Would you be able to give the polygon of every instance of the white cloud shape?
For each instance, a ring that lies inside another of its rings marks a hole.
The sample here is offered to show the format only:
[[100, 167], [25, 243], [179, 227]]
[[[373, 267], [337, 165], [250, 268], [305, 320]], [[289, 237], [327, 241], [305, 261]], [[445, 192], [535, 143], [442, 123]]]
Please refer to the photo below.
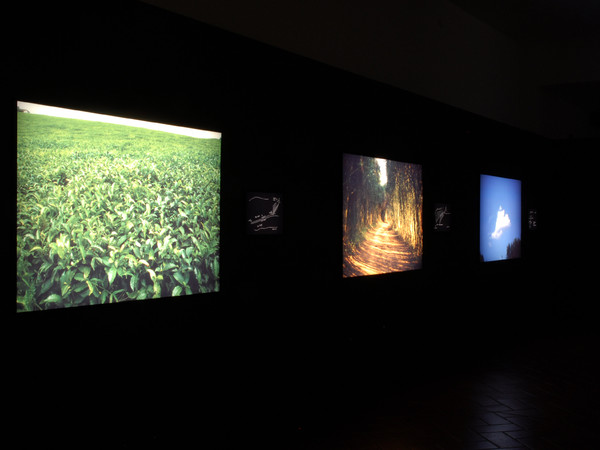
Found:
[[511, 223], [508, 214], [506, 214], [505, 210], [500, 206], [498, 211], [496, 220], [495, 229], [491, 236], [492, 239], [499, 239], [506, 228], [510, 227]]

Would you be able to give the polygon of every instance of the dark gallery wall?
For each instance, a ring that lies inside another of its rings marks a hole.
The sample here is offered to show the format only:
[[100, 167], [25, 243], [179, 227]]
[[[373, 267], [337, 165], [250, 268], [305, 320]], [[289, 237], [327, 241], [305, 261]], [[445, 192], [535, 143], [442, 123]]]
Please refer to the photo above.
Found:
[[[316, 383], [317, 373], [333, 368], [337, 360], [384, 364], [401, 361], [410, 366], [460, 354], [471, 354], [532, 329], [548, 329], [560, 319], [570, 323], [586, 315], [587, 301], [582, 300], [580, 230], [566, 211], [576, 214], [590, 185], [578, 175], [589, 173], [582, 158], [594, 143], [557, 142], [252, 41], [142, 3], [126, 2], [79, 3], [65, 10], [54, 4], [31, 10], [19, 5], [22, 29], [15, 41], [13, 100], [23, 100], [223, 132], [221, 196], [221, 291], [213, 294], [14, 315], [13, 321], [18, 353], [27, 356], [28, 377], [20, 382], [32, 389], [40, 385], [65, 386], [63, 377], [73, 377], [85, 393], [83, 379], [124, 392], [132, 388], [134, 400], [145, 396], [134, 387], [137, 378], [171, 408], [163, 381], [179, 396], [201, 397], [196, 382], [206, 376], [214, 384], [269, 386], [284, 395], [306, 393], [297, 378], [303, 374]], [[424, 164], [424, 270], [356, 279], [342, 279], [341, 262], [342, 153], [347, 152]], [[530, 232], [523, 223], [523, 259], [480, 265], [478, 251], [479, 173], [523, 179], [523, 210], [537, 208], [540, 228]], [[283, 195], [284, 231], [281, 236], [247, 236], [245, 229], [245, 195], [251, 191], [279, 192]], [[433, 233], [433, 203], [446, 201], [453, 206], [453, 229], [448, 233]], [[102, 403], [105, 387], [89, 401]], [[40, 376], [51, 366], [60, 375]], [[509, 336], [494, 331], [509, 328]]]
[[[480, 172], [520, 178], [524, 181], [524, 207], [536, 207], [543, 219], [548, 190], [555, 188], [552, 176], [559, 167], [556, 144], [536, 136], [418, 96], [290, 54], [144, 4], [119, 2], [62, 9], [50, 7], [27, 14], [27, 25], [16, 43], [17, 69], [13, 98], [223, 132], [222, 187], [222, 292], [203, 297], [42, 314], [21, 322], [64, 321], [67, 327], [81, 320], [101, 329], [170, 329], [193, 328], [196, 315], [202, 320], [204, 307], [221, 318], [244, 317], [248, 312], [260, 328], [292, 322], [303, 331], [306, 327], [345, 328], [345, 320], [372, 319], [374, 327], [383, 316], [392, 321], [411, 316], [409, 329], [433, 323], [445, 330], [474, 308], [492, 320], [513, 310], [503, 305], [492, 311], [477, 296], [497, 270], [509, 277], [521, 277], [546, 262], [545, 225], [530, 236], [524, 228], [524, 260], [482, 268], [478, 263], [478, 178]], [[341, 280], [341, 158], [344, 151], [424, 164], [425, 188], [425, 271], [359, 280]], [[285, 210], [284, 235], [270, 238], [246, 236], [244, 226], [244, 199], [247, 191], [282, 192]], [[456, 210], [453, 231], [446, 236], [432, 233], [432, 203], [450, 202]], [[535, 295], [527, 302], [516, 302], [525, 309], [539, 297]]]

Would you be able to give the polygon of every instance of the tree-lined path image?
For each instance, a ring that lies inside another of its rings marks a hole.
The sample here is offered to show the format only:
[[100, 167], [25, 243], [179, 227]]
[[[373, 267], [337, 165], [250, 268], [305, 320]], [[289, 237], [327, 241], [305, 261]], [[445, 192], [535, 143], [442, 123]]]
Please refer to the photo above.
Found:
[[421, 267], [422, 253], [422, 195], [421, 166], [355, 155], [344, 155], [344, 201], [343, 218], [344, 236], [343, 277], [351, 277], [414, 270]]
[[394, 231], [389, 223], [380, 220], [375, 227], [366, 232], [364, 241], [361, 244], [355, 254], [348, 255], [345, 261], [344, 272], [346, 276], [356, 276], [380, 274], [399, 271], [411, 270], [419, 263], [419, 259], [412, 250], [409, 245], [404, 242], [398, 233]]

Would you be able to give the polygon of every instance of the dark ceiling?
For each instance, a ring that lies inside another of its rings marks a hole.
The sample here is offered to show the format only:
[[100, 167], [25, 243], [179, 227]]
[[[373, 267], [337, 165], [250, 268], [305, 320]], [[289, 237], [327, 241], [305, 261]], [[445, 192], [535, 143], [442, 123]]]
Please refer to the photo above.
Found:
[[517, 40], [541, 40], [545, 42], [559, 40], [580, 41], [600, 39], [600, 1], [595, 0], [449, 0], [454, 4], [478, 19], [485, 22], [499, 31]]
[[[450, 0], [455, 5], [504, 34], [521, 43], [529, 43], [534, 42], [550, 48], [554, 45], [566, 45], [576, 48], [600, 48], [600, 1], [595, 0]], [[589, 73], [590, 78], [582, 82], [561, 83], [545, 86], [544, 93], [576, 106], [587, 115], [586, 121], [596, 129], [600, 129], [600, 80], [593, 78], [599, 74], [597, 70]], [[589, 56], [594, 59], [595, 52]]]
[[[516, 40], [576, 40], [600, 39], [600, 0], [447, 0], [469, 14]], [[216, 5], [202, 0], [145, 0], [149, 3], [153, 3], [174, 11], [197, 18], [201, 16], [203, 11], [218, 8]], [[366, 14], [374, 8], [384, 10], [391, 14], [395, 11], [400, 11], [398, 0], [379, 0], [368, 2], [357, 0], [324, 0], [324, 4], [341, 9], [350, 5], [363, 10]], [[227, 1], [228, 15], [232, 18], [241, 11], [259, 10], [272, 7], [273, 3], [264, 1], [252, 2]], [[300, 8], [297, 1], [277, 5], [276, 10]], [[311, 8], [311, 2], [307, 2], [302, 8]], [[264, 15], [266, 10], [259, 14]]]
[[[567, 115], [564, 102], [589, 117], [600, 117], [600, 0], [401, 0], [320, 0], [251, 0], [225, 0], [218, 2], [203, 0], [143, 0], [146, 2], [209, 24], [379, 80], [410, 90], [412, 85], [406, 85], [405, 73], [428, 74], [430, 62], [460, 56], [460, 52], [446, 54], [450, 47], [429, 41], [433, 54], [428, 62], [417, 53], [424, 48], [418, 40], [435, 39], [437, 32], [422, 16], [430, 8], [433, 16], [450, 13], [456, 27], [474, 26], [473, 33], [453, 31], [460, 37], [475, 36], [479, 32], [478, 21], [514, 42], [521, 56], [521, 71], [528, 80], [528, 88], [540, 89], [543, 95], [552, 97], [557, 117]], [[470, 110], [473, 105], [436, 97], [437, 89], [420, 85], [417, 93]], [[398, 49], [413, 66], [398, 68], [388, 56]], [[496, 64], [500, 72], [506, 67], [505, 60], [496, 63], [483, 55], [483, 70]], [[451, 5], [476, 20], [463, 20], [460, 14], [453, 15]], [[484, 73], [479, 82], [495, 87], [489, 73]], [[557, 132], [555, 123], [546, 126], [551, 134], [565, 135], [564, 131]], [[403, 17], [415, 10], [415, 23]], [[469, 42], [458, 40], [457, 45], [467, 45], [466, 54], [471, 47]], [[488, 106], [473, 111], [489, 115]], [[469, 75], [478, 76], [481, 67], [476, 67]], [[593, 119], [577, 118], [579, 122], [591, 123]], [[563, 129], [567, 120], [555, 119]], [[449, 88], [452, 93], [460, 88], [460, 84]], [[343, 39], [348, 39], [348, 46], [339, 45]], [[532, 104], [528, 109], [540, 107]], [[475, 42], [472, 48], [479, 48]]]

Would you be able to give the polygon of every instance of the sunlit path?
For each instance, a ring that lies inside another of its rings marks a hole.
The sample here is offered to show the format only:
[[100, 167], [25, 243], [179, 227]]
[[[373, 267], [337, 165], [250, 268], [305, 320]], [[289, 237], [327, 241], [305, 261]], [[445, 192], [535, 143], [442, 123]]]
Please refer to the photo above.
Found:
[[411, 249], [391, 227], [389, 223], [383, 221], [379, 221], [376, 226], [367, 232], [364, 239], [357, 252], [352, 255], [346, 255], [344, 262], [344, 276], [348, 277], [414, 270], [420, 266], [420, 259], [414, 255]]

